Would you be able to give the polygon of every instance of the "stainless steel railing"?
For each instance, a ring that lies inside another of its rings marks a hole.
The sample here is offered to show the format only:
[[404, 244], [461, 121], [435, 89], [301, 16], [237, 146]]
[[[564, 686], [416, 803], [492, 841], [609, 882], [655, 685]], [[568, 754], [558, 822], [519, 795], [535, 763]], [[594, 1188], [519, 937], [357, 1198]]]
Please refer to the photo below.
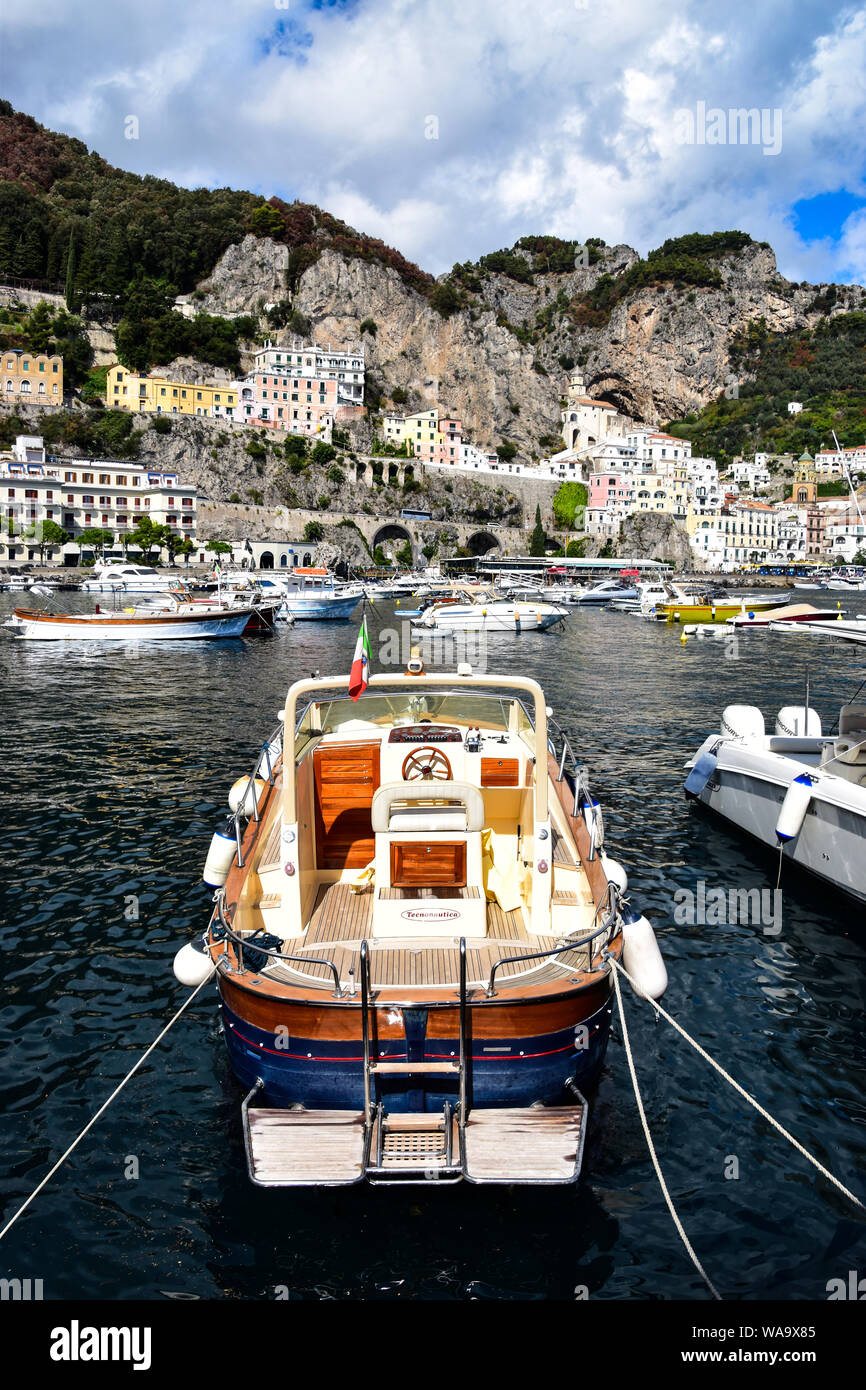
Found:
[[[606, 893], [597, 906], [593, 921], [597, 920], [598, 914], [605, 905], [609, 903], [608, 913], [603, 924], [585, 936], [544, 950], [515, 956], [500, 957], [492, 966], [485, 994], [488, 999], [496, 996], [495, 983], [496, 972], [503, 965], [522, 963], [535, 960], [546, 960], [569, 951], [579, 951], [586, 947], [595, 939], [604, 936], [608, 939], [619, 918], [619, 900], [617, 888], [612, 882], [608, 882]], [[592, 952], [588, 953], [588, 965], [592, 963]]]
[[348, 997], [348, 991], [342, 987], [338, 968], [332, 960], [318, 956], [304, 956], [285, 953], [259, 944], [254, 938], [244, 938], [234, 931], [225, 914], [225, 899], [224, 890], [218, 890], [215, 896], [215, 916], [224, 935], [222, 939], [230, 940], [235, 946], [239, 973], [244, 970], [244, 948], [246, 947], [275, 960], [298, 964], [324, 966], [329, 969], [333, 978], [333, 996], [336, 1000]]

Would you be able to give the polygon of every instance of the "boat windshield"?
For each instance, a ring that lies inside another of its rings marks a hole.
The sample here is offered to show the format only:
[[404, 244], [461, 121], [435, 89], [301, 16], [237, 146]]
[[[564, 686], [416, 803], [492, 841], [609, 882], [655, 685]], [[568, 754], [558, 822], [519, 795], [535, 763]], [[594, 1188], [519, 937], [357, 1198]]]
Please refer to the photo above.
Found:
[[303, 711], [298, 722], [296, 744], [301, 744], [305, 735], [357, 730], [365, 726], [383, 727], [418, 723], [426, 721], [489, 729], [505, 732], [511, 728], [522, 734], [531, 736], [533, 724], [520, 698], [466, 691], [443, 692], [424, 690], [399, 689], [391, 693], [369, 692], [355, 702], [348, 697], [313, 702]]

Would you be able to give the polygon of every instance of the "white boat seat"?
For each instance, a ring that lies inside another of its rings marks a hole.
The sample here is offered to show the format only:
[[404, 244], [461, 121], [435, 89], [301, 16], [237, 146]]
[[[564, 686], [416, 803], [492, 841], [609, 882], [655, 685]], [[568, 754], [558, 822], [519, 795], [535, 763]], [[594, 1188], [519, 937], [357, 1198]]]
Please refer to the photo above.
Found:
[[464, 781], [424, 781], [389, 783], [378, 788], [374, 794], [371, 806], [371, 820], [373, 832], [379, 834], [397, 830], [435, 833], [450, 830], [473, 833], [480, 832], [484, 824], [484, 804], [482, 794], [478, 788]]

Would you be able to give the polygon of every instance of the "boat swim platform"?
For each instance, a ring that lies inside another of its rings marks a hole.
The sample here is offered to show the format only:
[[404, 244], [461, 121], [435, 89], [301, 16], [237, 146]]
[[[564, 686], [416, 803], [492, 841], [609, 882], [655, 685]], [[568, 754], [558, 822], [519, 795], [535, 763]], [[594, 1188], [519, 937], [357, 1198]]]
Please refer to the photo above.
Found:
[[[338, 882], [320, 886], [305, 936], [284, 946], [285, 953], [308, 959], [308, 964], [274, 961], [263, 970], [266, 977], [286, 985], [333, 987], [332, 962], [344, 984], [351, 978], [360, 979], [360, 947], [367, 940], [373, 989], [458, 987], [460, 972], [459, 940], [446, 938], [414, 938], [402, 941], [371, 937], [373, 892], [354, 893], [349, 883]], [[565, 983], [590, 968], [589, 949], [575, 936], [575, 947], [552, 958], [510, 963], [508, 958], [552, 951], [563, 938], [528, 934], [521, 910], [506, 912], [497, 903], [487, 902], [487, 935], [482, 938], [466, 937], [467, 986], [472, 990], [486, 989], [493, 966], [502, 961], [496, 973], [497, 989], [518, 983], [547, 983], [561, 979]], [[389, 889], [407, 900], [418, 900], [433, 893], [426, 889]], [[455, 888], [454, 893], [479, 891]]]
[[380, 1104], [368, 1122], [364, 1111], [318, 1110], [277, 1110], [251, 1107], [256, 1087], [244, 1103], [242, 1112], [249, 1176], [256, 1185], [268, 1187], [346, 1187], [364, 1181], [388, 1185], [452, 1184], [464, 1180], [477, 1185], [568, 1185], [579, 1178], [586, 1128], [586, 1101], [567, 1106], [471, 1110], [462, 1126], [449, 1106], [440, 1113], [387, 1115]]

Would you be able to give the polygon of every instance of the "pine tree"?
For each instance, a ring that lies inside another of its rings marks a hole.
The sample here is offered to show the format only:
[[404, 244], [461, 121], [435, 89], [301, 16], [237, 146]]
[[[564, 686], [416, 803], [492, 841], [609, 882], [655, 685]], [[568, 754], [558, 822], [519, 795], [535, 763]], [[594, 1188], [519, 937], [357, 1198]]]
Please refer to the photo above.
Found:
[[535, 524], [530, 537], [529, 555], [533, 557], [543, 557], [546, 553], [546, 535], [543, 527], [541, 518], [540, 505], [537, 505], [536, 510]]
[[74, 240], [74, 234], [70, 231], [69, 246], [67, 255], [65, 289], [65, 296], [67, 308], [70, 313], [75, 313], [77, 308], [75, 293], [75, 285], [77, 262], [76, 248]]
[[9, 227], [0, 224], [0, 278], [7, 279], [12, 273], [12, 268], [14, 252], [14, 243]]

